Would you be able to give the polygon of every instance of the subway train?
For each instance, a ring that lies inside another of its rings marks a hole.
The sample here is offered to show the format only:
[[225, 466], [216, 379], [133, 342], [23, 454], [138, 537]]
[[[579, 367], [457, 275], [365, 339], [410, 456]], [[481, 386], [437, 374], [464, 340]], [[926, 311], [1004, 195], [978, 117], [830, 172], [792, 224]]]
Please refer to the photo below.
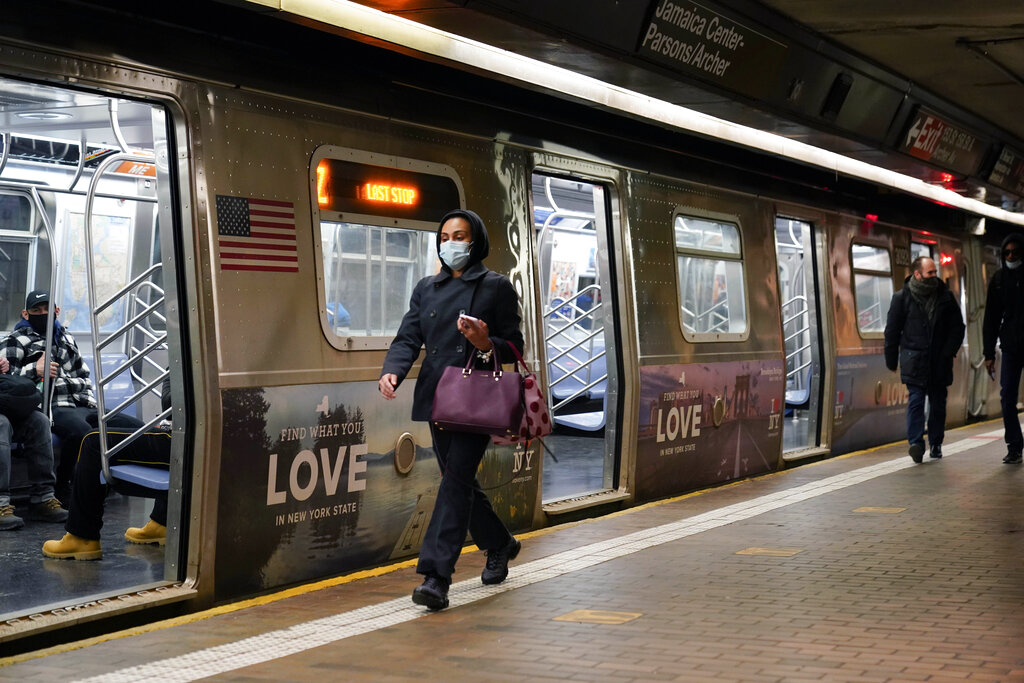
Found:
[[[918, 255], [931, 256], [961, 306], [968, 330], [949, 395], [948, 427], [999, 414], [998, 390], [981, 369], [981, 317], [987, 280], [1000, 265], [999, 241], [1024, 223], [1020, 216], [851, 175], [809, 160], [675, 127], [643, 112], [628, 114], [379, 45], [217, 3], [187, 3], [146, 13], [85, 3], [46, 2], [49, 12], [14, 4], [0, 29], [0, 311], [3, 335], [19, 321], [27, 291], [47, 287], [92, 371], [102, 425], [124, 412], [151, 424], [170, 417], [174, 434], [170, 471], [131, 493], [107, 497], [101, 561], [43, 560], [39, 547], [64, 529], [36, 522], [0, 535], [0, 648], [16, 650], [150, 621], [415, 557], [439, 479], [426, 423], [410, 421], [413, 373], [391, 403], [376, 391], [380, 366], [418, 279], [439, 269], [434, 242], [438, 218], [453, 207], [472, 208], [491, 233], [490, 268], [508, 275], [519, 293], [528, 364], [542, 381], [556, 428], [544, 441], [490, 448], [479, 477], [509, 527], [524, 532], [903, 439], [907, 392], [884, 364], [882, 335], [889, 303]], [[166, 546], [131, 546], [122, 537], [125, 526], [144, 522], [150, 496], [169, 496]], [[12, 494], [25, 504], [25, 471], [15, 449]], [[172, 409], [160, 411], [160, 384], [171, 377]], [[201, 6], [202, 22], [187, 20]]]

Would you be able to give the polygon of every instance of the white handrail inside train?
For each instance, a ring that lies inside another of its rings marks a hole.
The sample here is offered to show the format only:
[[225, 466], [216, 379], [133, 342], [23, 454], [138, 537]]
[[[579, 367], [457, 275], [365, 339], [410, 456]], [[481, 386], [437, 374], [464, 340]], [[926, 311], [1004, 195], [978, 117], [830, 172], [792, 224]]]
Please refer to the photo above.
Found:
[[576, 99], [683, 130], [805, 163], [847, 176], [861, 179], [969, 212], [1024, 227], [1024, 214], [1015, 213], [928, 183], [922, 180], [775, 134], [734, 123], [560, 67], [346, 0], [238, 0], [253, 6], [253, 10], [265, 14], [269, 10], [339, 28], [467, 66], [474, 72], [488, 72], [508, 80], [531, 84]]

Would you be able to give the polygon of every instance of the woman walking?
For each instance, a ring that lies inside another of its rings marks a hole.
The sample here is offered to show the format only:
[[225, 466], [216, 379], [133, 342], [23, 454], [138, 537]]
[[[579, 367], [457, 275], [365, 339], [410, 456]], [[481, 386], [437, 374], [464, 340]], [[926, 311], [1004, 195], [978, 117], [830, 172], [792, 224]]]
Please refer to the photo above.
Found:
[[[497, 353], [502, 363], [516, 361], [508, 342], [523, 350], [518, 297], [508, 277], [489, 270], [482, 262], [489, 252], [489, 241], [485, 225], [475, 212], [460, 209], [448, 212], [441, 220], [437, 234], [437, 247], [442, 266], [440, 273], [423, 278], [414, 288], [409, 309], [388, 352], [379, 380], [379, 391], [389, 401], [424, 347], [426, 353], [414, 391], [412, 420], [430, 421], [436, 387], [446, 366], [464, 367], [473, 353], [478, 367], [487, 369], [493, 366], [492, 354]], [[481, 578], [484, 584], [500, 584], [508, 575], [508, 562], [516, 557], [521, 546], [501, 521], [476, 480], [476, 472], [490, 440], [489, 435], [443, 430], [430, 424], [434, 448], [442, 476], [433, 512], [420, 549], [417, 572], [426, 578], [413, 592], [412, 601], [435, 611], [449, 606], [448, 591], [459, 555], [468, 530], [477, 546], [487, 553], [487, 562]]]

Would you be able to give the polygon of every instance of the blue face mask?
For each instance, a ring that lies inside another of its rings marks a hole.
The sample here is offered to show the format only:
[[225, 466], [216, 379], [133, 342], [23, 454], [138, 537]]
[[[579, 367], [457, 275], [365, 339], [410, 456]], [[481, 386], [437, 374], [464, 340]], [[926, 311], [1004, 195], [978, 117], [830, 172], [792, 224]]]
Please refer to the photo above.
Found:
[[439, 258], [453, 271], [459, 271], [463, 270], [469, 261], [472, 242], [460, 242], [449, 240], [441, 244], [439, 248]]

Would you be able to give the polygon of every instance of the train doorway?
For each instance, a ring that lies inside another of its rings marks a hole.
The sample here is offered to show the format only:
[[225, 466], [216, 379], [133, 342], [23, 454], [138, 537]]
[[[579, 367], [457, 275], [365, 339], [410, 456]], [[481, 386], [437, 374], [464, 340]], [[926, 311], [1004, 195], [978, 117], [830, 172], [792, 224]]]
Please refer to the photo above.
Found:
[[786, 363], [785, 406], [783, 413], [783, 454], [788, 456], [816, 448], [821, 444], [821, 394], [823, 345], [820, 324], [820, 307], [817, 284], [818, 280], [814, 247], [814, 230], [811, 223], [796, 219], [778, 216], [775, 223], [775, 230], [782, 326]]
[[[171, 123], [162, 104], [0, 77], [0, 148], [0, 336], [16, 371], [22, 371], [37, 338], [75, 346], [83, 364], [60, 368], [61, 387], [53, 376], [42, 379], [43, 410], [50, 418], [73, 391], [82, 397], [87, 380], [99, 410], [85, 419], [103, 429], [152, 429], [171, 414], [161, 406], [163, 381], [172, 366], [188, 366], [181, 361], [174, 242], [170, 161], [178, 157], [168, 146]], [[23, 589], [5, 593], [0, 618], [8, 620], [109, 595], [125, 595], [170, 585], [182, 579], [180, 506], [187, 487], [181, 472], [185, 412], [183, 403], [174, 423], [171, 469], [143, 467], [133, 472], [111, 466], [93, 482], [116, 482], [105, 501], [100, 534], [102, 562], [91, 563], [42, 556], [43, 542], [63, 537], [63, 525], [33, 523], [30, 514], [33, 483], [24, 444], [14, 443], [10, 487], [0, 502], [10, 513], [29, 522], [0, 539], [4, 574]], [[147, 525], [157, 499], [168, 508], [165, 539], [143, 545], [127, 542], [125, 531]], [[41, 333], [21, 314], [33, 289], [49, 292], [47, 334]], [[78, 444], [54, 437], [54, 463], [80, 462]], [[67, 508], [75, 473], [57, 468], [55, 494]], [[87, 492], [103, 497], [104, 488]]]
[[542, 486], [542, 502], [547, 503], [590, 496], [616, 487], [615, 413], [616, 379], [616, 323], [610, 243], [611, 205], [608, 189], [603, 185], [537, 173], [531, 180], [543, 341], [539, 355], [546, 366], [546, 394], [556, 430], [545, 441], [546, 450]]

